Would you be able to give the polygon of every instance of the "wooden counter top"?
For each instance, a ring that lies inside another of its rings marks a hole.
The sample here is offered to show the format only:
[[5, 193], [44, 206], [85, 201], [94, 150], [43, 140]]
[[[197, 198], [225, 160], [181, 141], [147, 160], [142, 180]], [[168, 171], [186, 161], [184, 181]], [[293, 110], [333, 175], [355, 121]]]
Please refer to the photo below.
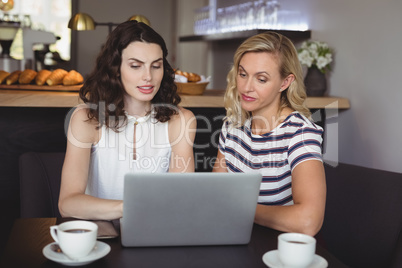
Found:
[[[46, 91], [33, 89], [29, 90], [12, 89], [6, 88], [2, 85], [0, 88], [0, 107], [73, 107], [80, 103], [81, 103], [75, 88], [69, 91], [64, 88], [64, 90], [50, 90]], [[184, 107], [223, 107], [223, 100], [224, 90], [206, 90], [203, 95], [181, 95], [182, 101], [180, 105]], [[349, 100], [345, 98], [331, 97], [309, 97], [307, 100], [307, 106], [311, 109], [320, 109], [324, 108], [329, 109], [349, 109], [350, 107]]]

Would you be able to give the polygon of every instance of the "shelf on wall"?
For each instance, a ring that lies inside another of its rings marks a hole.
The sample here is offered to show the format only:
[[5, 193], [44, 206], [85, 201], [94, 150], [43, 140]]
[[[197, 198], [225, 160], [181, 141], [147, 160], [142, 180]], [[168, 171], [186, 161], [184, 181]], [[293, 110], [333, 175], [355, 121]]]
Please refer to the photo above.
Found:
[[256, 30], [251, 30], [232, 32], [212, 34], [203, 35], [199, 35], [185, 36], [179, 37], [179, 42], [183, 42], [206, 41], [207, 42], [221, 41], [239, 39], [244, 39], [254, 35], [268, 31], [271, 31], [279, 33], [287, 37], [293, 41], [305, 40], [311, 38], [311, 30], [303, 31], [281, 30], [259, 29], [254, 29]]

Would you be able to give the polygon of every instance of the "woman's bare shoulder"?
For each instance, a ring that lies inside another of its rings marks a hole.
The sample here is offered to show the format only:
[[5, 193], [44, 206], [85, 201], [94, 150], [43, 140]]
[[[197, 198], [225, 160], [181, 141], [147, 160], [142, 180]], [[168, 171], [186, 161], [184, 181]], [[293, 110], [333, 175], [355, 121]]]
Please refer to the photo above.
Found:
[[173, 123], [187, 122], [191, 120], [195, 119], [195, 117], [192, 111], [182, 107], [178, 107], [178, 112], [174, 115], [171, 118], [170, 122]]
[[85, 105], [81, 105], [76, 107], [76, 108], [72, 114], [70, 120], [68, 138], [74, 138], [74, 140], [84, 143], [88, 143], [93, 144], [97, 143], [99, 140], [99, 127], [98, 129], [99, 123], [94, 119], [89, 119], [88, 114], [89, 108]]
[[196, 132], [197, 124], [196, 119], [192, 111], [189, 110], [181, 107], [178, 108], [178, 113], [172, 116], [170, 120], [169, 121], [169, 137], [171, 141], [184, 136], [186, 137], [190, 135], [191, 139], [194, 140], [195, 132]]

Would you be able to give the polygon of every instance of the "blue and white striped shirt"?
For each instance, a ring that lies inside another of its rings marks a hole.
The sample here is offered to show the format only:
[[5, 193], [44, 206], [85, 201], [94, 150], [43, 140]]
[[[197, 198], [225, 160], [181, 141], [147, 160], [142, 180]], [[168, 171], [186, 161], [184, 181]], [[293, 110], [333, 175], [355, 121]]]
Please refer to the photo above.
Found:
[[268, 133], [260, 135], [253, 134], [251, 131], [251, 119], [248, 119], [242, 127], [234, 128], [224, 124], [220, 135], [219, 144], [219, 149], [225, 157], [228, 172], [257, 172], [263, 175], [258, 203], [268, 205], [289, 205], [293, 204], [292, 191], [292, 177], [291, 172], [298, 164], [304, 161], [313, 159], [322, 161], [322, 157], [321, 148], [323, 129], [309, 120], [298, 112], [293, 112], [279, 125], [274, 129]]

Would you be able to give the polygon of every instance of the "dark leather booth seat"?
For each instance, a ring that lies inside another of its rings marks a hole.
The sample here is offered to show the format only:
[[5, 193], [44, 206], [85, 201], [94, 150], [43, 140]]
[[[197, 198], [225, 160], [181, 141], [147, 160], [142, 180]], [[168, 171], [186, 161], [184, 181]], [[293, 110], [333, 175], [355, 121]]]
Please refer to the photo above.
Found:
[[20, 214], [22, 218], [39, 217], [61, 217], [58, 208], [58, 203], [60, 188], [61, 174], [65, 153], [63, 152], [57, 153], [45, 153], [29, 152], [21, 155], [19, 161], [20, 183]]
[[323, 226], [320, 233], [328, 250], [346, 264], [352, 267], [402, 267], [402, 174], [345, 164], [338, 164], [335, 168], [326, 164], [327, 196], [326, 212]]

